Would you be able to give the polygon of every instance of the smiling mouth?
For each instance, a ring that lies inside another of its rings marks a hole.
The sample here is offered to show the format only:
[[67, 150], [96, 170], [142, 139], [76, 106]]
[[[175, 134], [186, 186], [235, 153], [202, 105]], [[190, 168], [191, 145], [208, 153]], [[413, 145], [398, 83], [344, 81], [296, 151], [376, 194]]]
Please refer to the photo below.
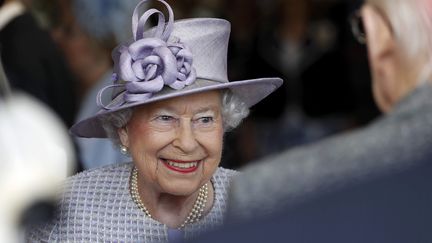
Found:
[[161, 159], [164, 165], [169, 169], [177, 172], [186, 173], [190, 173], [196, 171], [201, 160], [197, 161], [185, 161], [173, 160]]

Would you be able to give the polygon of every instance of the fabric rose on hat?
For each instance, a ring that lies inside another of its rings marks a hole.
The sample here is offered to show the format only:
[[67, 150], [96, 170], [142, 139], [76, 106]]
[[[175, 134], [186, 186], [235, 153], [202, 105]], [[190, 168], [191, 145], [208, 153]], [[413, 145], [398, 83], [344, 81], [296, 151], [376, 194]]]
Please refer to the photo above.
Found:
[[[192, 53], [180, 39], [171, 35], [173, 28], [173, 14], [172, 10], [166, 2], [160, 1], [167, 6], [169, 14], [167, 23], [162, 11], [154, 9], [148, 10], [139, 18], [139, 10], [143, 0], [135, 9], [132, 18], [132, 26], [134, 42], [122, 45], [115, 49], [113, 55], [114, 65], [113, 84], [105, 87], [100, 90], [97, 96], [97, 102], [99, 106], [105, 109], [113, 109], [126, 103], [130, 103], [149, 99], [153, 94], [162, 90], [166, 85], [176, 90], [182, 89], [186, 86], [192, 84], [196, 79], [196, 72], [193, 66], [193, 57]], [[105, 106], [102, 102], [102, 98], [104, 91], [111, 88], [116, 88], [113, 92], [113, 98], [124, 91], [123, 95], [121, 96], [122, 102], [109, 106]], [[151, 33], [152, 37], [145, 36], [145, 29], [146, 23], [149, 17], [155, 13], [158, 17], [158, 23]]]
[[181, 89], [195, 81], [196, 75], [195, 70], [192, 66], [192, 54], [182, 43], [176, 43], [168, 44], [164, 41], [158, 38], [144, 38], [126, 46], [122, 46], [118, 51], [120, 52], [118, 76], [119, 79], [125, 81], [125, 86], [127, 94], [125, 98], [127, 102], [133, 102], [136, 95], [142, 95], [150, 97], [154, 93], [161, 91], [165, 84], [174, 89]]
[[168, 44], [164, 41], [158, 38], [143, 38], [127, 46], [122, 46], [118, 51], [120, 51], [118, 77], [119, 79], [125, 81], [126, 95], [126, 101], [130, 102], [135, 100], [133, 97], [137, 95], [144, 95], [150, 97], [154, 93], [161, 91], [165, 84], [174, 89], [181, 89], [195, 81], [196, 77], [195, 69], [192, 66], [192, 54], [182, 43], [172, 43]]
[[188, 85], [192, 84], [196, 78], [196, 72], [192, 65], [193, 60], [191, 51], [186, 48], [184, 44], [179, 43], [175, 43], [170, 45], [169, 47], [173, 54], [175, 55], [177, 64], [177, 80], [173, 83], [168, 86], [174, 89], [181, 89]]

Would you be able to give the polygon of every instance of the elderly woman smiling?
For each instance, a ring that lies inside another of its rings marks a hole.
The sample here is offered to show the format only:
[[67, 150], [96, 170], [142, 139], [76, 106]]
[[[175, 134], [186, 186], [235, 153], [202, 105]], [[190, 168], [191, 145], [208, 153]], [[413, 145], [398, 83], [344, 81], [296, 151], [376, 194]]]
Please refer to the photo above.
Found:
[[[203, 230], [208, 230], [222, 223], [227, 201], [227, 191], [234, 171], [218, 167], [221, 160], [224, 132], [237, 126], [248, 113], [250, 107], [268, 95], [281, 85], [282, 80], [278, 78], [264, 78], [229, 82], [226, 73], [226, 58], [230, 27], [228, 22], [221, 19], [205, 18], [174, 21], [173, 12], [166, 2], [159, 0], [168, 10], [168, 19], [158, 9], [150, 9], [139, 15], [143, 1], [136, 6], [132, 19], [133, 40], [118, 47], [113, 51], [114, 68], [113, 84], [101, 89], [97, 97], [97, 102], [101, 108], [97, 114], [74, 125], [70, 132], [78, 136], [93, 138], [110, 138], [123, 153], [130, 155], [132, 162], [108, 166], [83, 172], [68, 179], [65, 185], [57, 216], [54, 221], [29, 232], [28, 241], [69, 242], [163, 242], [190, 239]], [[154, 14], [158, 16], [157, 27], [145, 30], [147, 19]], [[109, 90], [113, 92], [108, 100], [105, 94]]]
[[[114, 113], [103, 118], [103, 125], [106, 131], [114, 141], [118, 141], [123, 151], [128, 151], [134, 160], [135, 164], [131, 179], [131, 193], [136, 203], [145, 213], [149, 217], [165, 219], [164, 223], [169, 227], [184, 227], [186, 223], [196, 220], [211, 210], [211, 203], [214, 199], [214, 190], [210, 180], [218, 168], [221, 158], [223, 135], [225, 130], [236, 126], [248, 113], [248, 108], [229, 91], [214, 90], [160, 101]], [[195, 201], [194, 210], [189, 207], [183, 206], [188, 198], [198, 198], [200, 195], [202, 199]], [[230, 177], [233, 172], [225, 169], [221, 169], [224, 177]], [[141, 196], [146, 199], [141, 202]]]

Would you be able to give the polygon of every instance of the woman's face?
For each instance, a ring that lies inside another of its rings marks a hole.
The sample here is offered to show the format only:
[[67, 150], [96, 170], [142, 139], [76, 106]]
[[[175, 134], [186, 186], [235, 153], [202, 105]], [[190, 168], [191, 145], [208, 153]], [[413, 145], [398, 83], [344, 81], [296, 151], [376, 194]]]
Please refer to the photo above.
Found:
[[223, 143], [223, 129], [221, 111], [221, 95], [219, 91], [209, 91], [170, 99], [141, 106], [135, 109], [129, 122], [125, 128], [119, 129], [120, 140], [128, 149], [140, 174], [140, 183], [145, 185], [144, 187], [159, 193], [167, 193], [180, 196], [186, 196], [195, 192], [200, 186], [209, 181], [220, 163]]

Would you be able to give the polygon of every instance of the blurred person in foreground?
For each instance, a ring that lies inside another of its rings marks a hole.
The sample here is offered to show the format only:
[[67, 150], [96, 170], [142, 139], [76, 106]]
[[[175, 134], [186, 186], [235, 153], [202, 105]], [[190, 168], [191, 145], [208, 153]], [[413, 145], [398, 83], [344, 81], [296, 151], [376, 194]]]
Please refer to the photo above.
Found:
[[[83, 137], [109, 138], [122, 150], [130, 154], [133, 162], [103, 167], [83, 172], [69, 179], [65, 186], [65, 193], [61, 200], [56, 220], [29, 233], [29, 242], [47, 241], [52, 242], [80, 241], [91, 242], [176, 242], [191, 238], [222, 223], [226, 207], [228, 187], [235, 171], [218, 167], [222, 154], [224, 132], [237, 126], [248, 113], [249, 107], [260, 101], [282, 84], [282, 80], [278, 78], [266, 78], [229, 82], [226, 75], [226, 60], [229, 35], [229, 22], [221, 19], [207, 18], [188, 19], [174, 22], [172, 9], [165, 1], [159, 0], [160, 5], [169, 10], [167, 15], [155, 8], [149, 9], [140, 16], [141, 6], [148, 1], [141, 1], [136, 7], [132, 17], [133, 40], [119, 46], [113, 52], [114, 68], [113, 83], [101, 89], [96, 97], [101, 110], [93, 116], [79, 122], [71, 128], [71, 133]], [[146, 31], [147, 20], [155, 13], [159, 19], [156, 27]], [[109, 103], [102, 103], [102, 96], [112, 89], [112, 98]]]
[[[211, 235], [199, 242], [218, 242], [242, 240], [249, 242], [429, 242], [432, 238], [430, 227], [432, 223], [432, 194], [430, 187], [432, 180], [432, 37], [432, 0], [367, 0], [352, 21], [357, 38], [367, 45], [373, 81], [373, 93], [376, 102], [385, 115], [363, 128], [333, 137], [311, 145], [297, 148], [250, 166], [232, 183], [228, 213], [229, 223], [238, 222]], [[245, 224], [238, 223], [248, 219], [253, 220]]]
[[0, 202], [0, 242], [17, 243], [24, 243], [26, 229], [38, 223], [44, 222], [54, 215], [53, 203], [58, 191], [58, 187], [71, 172], [74, 166], [74, 150], [65, 126], [59, 118], [43, 103], [31, 96], [23, 92], [11, 92], [8, 79], [5, 74], [0, 60], [0, 168], [0, 194], [2, 198]]

